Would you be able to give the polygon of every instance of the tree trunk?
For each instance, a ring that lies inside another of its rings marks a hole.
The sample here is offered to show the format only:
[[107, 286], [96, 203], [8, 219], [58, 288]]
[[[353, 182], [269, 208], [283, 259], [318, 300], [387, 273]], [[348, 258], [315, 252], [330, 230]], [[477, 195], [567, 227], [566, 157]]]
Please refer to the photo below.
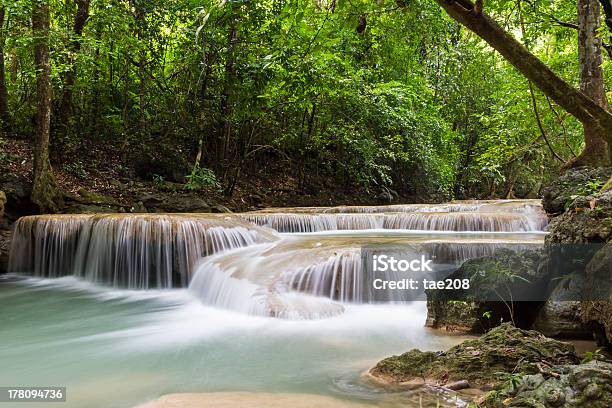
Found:
[[56, 212], [62, 204], [62, 196], [49, 161], [49, 147], [51, 104], [51, 94], [49, 48], [49, 36], [50, 20], [49, 5], [46, 0], [33, 0], [32, 5], [32, 28], [34, 40], [35, 62], [37, 85], [37, 97], [36, 130], [34, 145], [33, 182], [31, 197], [32, 202], [38, 206], [41, 212]]
[[225, 165], [225, 161], [229, 153], [230, 140], [231, 136], [231, 122], [232, 108], [230, 99], [231, 97], [231, 92], [236, 74], [235, 69], [235, 54], [234, 50], [237, 39], [237, 33], [236, 18], [233, 16], [228, 38], [228, 43], [225, 70], [225, 82], [221, 98], [221, 102], [220, 111], [221, 109], [220, 143], [218, 157], [221, 166]]
[[[578, 44], [580, 68], [580, 90], [607, 111], [609, 107], [604, 86], [604, 75], [602, 67], [602, 38], [598, 35], [600, 15], [600, 5], [598, 0], [578, 0], [577, 4], [578, 10]], [[606, 136], [596, 127], [589, 124], [583, 124], [584, 130], [585, 148], [580, 155], [569, 163], [570, 166], [580, 166], [584, 165], [595, 166], [605, 166], [610, 164], [610, 148], [605, 140]]]
[[89, 10], [90, 0], [75, 0], [77, 7], [73, 29], [74, 38], [70, 41], [69, 50], [69, 55], [68, 68], [64, 75], [62, 96], [59, 115], [59, 125], [60, 139], [63, 143], [68, 132], [69, 122], [72, 111], [72, 97], [75, 80], [75, 64], [78, 53], [81, 47], [81, 37], [87, 20], [89, 16]]
[[589, 97], [560, 78], [534, 55], [486, 14], [476, 9], [473, 3], [469, 0], [436, 0], [439, 5], [454, 19], [472, 31], [484, 40], [527, 78], [535, 84], [542, 92], [586, 126], [605, 138], [606, 142], [612, 143], [612, 114]]
[[4, 53], [4, 45], [5, 41], [4, 30], [5, 7], [0, 7], [0, 31], [1, 29], [0, 38], [0, 133], [3, 133], [7, 131], [9, 127], [8, 100], [8, 94], [6, 84], [5, 70]]

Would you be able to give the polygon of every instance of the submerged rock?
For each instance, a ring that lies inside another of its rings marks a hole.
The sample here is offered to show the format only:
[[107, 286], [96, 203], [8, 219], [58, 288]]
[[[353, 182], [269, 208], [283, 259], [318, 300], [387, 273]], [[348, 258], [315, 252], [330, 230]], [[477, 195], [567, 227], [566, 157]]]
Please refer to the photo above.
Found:
[[537, 331], [528, 331], [517, 328], [508, 323], [504, 323], [488, 332], [478, 339], [467, 340], [445, 352], [425, 352], [415, 349], [401, 355], [385, 358], [369, 371], [372, 376], [387, 383], [400, 384], [419, 378], [440, 385], [465, 380], [474, 388], [489, 389], [500, 385], [515, 373], [536, 374], [540, 372], [542, 366], [569, 364], [576, 364], [579, 360], [574, 350], [573, 345], [547, 338]]
[[585, 364], [556, 367], [537, 374], [523, 376], [519, 379], [510, 383], [500, 391], [489, 393], [484, 403], [485, 407], [498, 408], [514, 407], [529, 408], [551, 407], [560, 408], [578, 408], [582, 407], [597, 408], [608, 408], [612, 406], [612, 364], [600, 361], [592, 361]]

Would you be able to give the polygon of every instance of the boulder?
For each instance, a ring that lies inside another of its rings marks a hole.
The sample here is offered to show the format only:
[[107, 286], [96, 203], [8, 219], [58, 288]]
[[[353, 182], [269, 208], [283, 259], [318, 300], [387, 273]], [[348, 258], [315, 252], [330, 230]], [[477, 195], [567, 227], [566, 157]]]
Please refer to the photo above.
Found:
[[[518, 327], [529, 328], [535, 319], [537, 308], [545, 300], [509, 302], [508, 286], [512, 288], [513, 295], [518, 293], [535, 298], [541, 297], [542, 289], [548, 278], [542, 266], [543, 252], [539, 250], [529, 250], [513, 251], [509, 249], [500, 249], [492, 256], [471, 259], [463, 263], [460, 268], [449, 275], [449, 279], [470, 279], [470, 288], [466, 290], [426, 290], [427, 296], [428, 314], [426, 323], [429, 327], [478, 333], [482, 333], [503, 321], [514, 321]], [[500, 295], [504, 296], [507, 302], [500, 301]]]
[[612, 167], [594, 168], [585, 167], [575, 168], [567, 171], [554, 181], [542, 189], [543, 201], [543, 207], [548, 213], [555, 214], [563, 212], [571, 203], [576, 196], [589, 196], [599, 191], [606, 183], [612, 174]]
[[584, 339], [591, 339], [591, 332], [581, 319], [581, 302], [577, 301], [564, 301], [549, 299], [540, 310], [533, 325], [533, 329], [537, 330], [549, 337], [571, 338]]
[[84, 203], [66, 203], [65, 207], [62, 209], [62, 213], [69, 214], [95, 214], [116, 213], [120, 212], [121, 207], [117, 205], [90, 204]]
[[486, 312], [484, 305], [478, 302], [473, 302], [450, 300], [446, 301], [434, 300], [427, 300], [427, 313], [426, 326], [431, 328], [442, 329], [449, 331], [459, 331], [469, 333], [482, 333], [492, 324], [484, 317]]
[[584, 364], [563, 366], [550, 368], [540, 373], [527, 375], [506, 385], [501, 391], [488, 393], [483, 405], [493, 408], [545, 408], [549, 407], [560, 408], [605, 408], [612, 407], [612, 363], [594, 360]]
[[499, 386], [512, 377], [512, 373], [539, 374], [544, 366], [570, 364], [577, 364], [579, 359], [574, 350], [573, 345], [548, 338], [536, 331], [519, 329], [508, 323], [504, 323], [477, 339], [467, 340], [445, 352], [425, 352], [415, 349], [401, 355], [389, 357], [381, 361], [369, 371], [374, 378], [387, 383], [400, 385], [420, 378], [429, 383], [440, 385], [466, 380], [472, 388], [491, 389]]
[[[581, 315], [582, 299], [587, 296], [586, 289], [586, 283], [584, 273], [580, 270], [578, 273], [558, 279], [551, 279], [550, 284], [550, 294], [549, 298], [541, 308], [538, 313], [532, 328], [541, 332], [545, 335], [551, 337], [555, 337], [581, 339], [592, 339], [591, 333], [587, 326], [582, 320]], [[556, 268], [564, 272], [563, 268]]]
[[549, 234], [546, 238], [546, 243], [573, 243], [606, 242], [612, 238], [612, 190], [608, 190], [601, 193], [590, 196], [586, 196], [576, 197], [566, 212], [552, 219], [548, 227]]
[[15, 174], [5, 174], [0, 176], [0, 188], [5, 194], [6, 200], [4, 204], [4, 212], [5, 216], [12, 220], [16, 219], [20, 216], [30, 214], [36, 212], [36, 208], [32, 203], [30, 199], [30, 183], [27, 179], [22, 178]]
[[591, 295], [591, 300], [585, 301], [581, 306], [581, 318], [593, 332], [598, 344], [608, 346], [612, 345], [612, 285], [610, 277], [612, 276], [612, 243], [609, 242], [596, 253], [590, 261], [586, 268], [586, 285], [585, 292]]

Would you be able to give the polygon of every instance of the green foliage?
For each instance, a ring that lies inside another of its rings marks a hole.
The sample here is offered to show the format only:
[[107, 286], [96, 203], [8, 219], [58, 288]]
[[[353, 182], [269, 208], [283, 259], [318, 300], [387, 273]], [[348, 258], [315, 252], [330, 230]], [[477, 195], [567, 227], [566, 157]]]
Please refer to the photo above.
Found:
[[187, 176], [186, 175], [187, 183], [185, 184], [185, 188], [191, 190], [199, 190], [203, 188], [210, 187], [214, 187], [218, 189], [221, 186], [215, 174], [212, 170], [207, 168], [203, 168], [199, 166], [195, 166], [191, 174]]
[[607, 361], [607, 359], [600, 349], [599, 349], [592, 351], [588, 351], [584, 353], [584, 357], [582, 361], [580, 362], [583, 364], [593, 361]]
[[[457, 25], [433, 1], [350, 1], [272, 0], [258, 1], [194, 0], [92, 1], [82, 37], [73, 32], [77, 3], [51, 1], [52, 30], [50, 35], [54, 107], [51, 148], [61, 156], [90, 150], [91, 146], [114, 146], [115, 151], [148, 151], [166, 157], [165, 152], [176, 152], [183, 163], [192, 163], [202, 142], [202, 164], [216, 170], [194, 169], [186, 186], [215, 185], [232, 186], [233, 178], [246, 177], [276, 165], [302, 189], [316, 188], [322, 179], [341, 186], [360, 186], [370, 191], [392, 189], [407, 194], [435, 197], [480, 197], [536, 194], [539, 184], [554, 173], [558, 165], [539, 133], [526, 80], [474, 35]], [[5, 2], [7, 17], [2, 31], [12, 132], [27, 139], [33, 132], [35, 78], [29, 0]], [[577, 52], [575, 32], [551, 23], [549, 16], [575, 22], [575, 5], [548, 1], [523, 3], [522, 16], [526, 22], [523, 42], [558, 73], [576, 85]], [[582, 148], [582, 126], [536, 91], [536, 101], [553, 150], [569, 159]], [[512, 33], [520, 32], [518, 8], [513, 2], [487, 1], [487, 10]], [[72, 104], [66, 123], [60, 123], [59, 111], [68, 75], [73, 71]], [[144, 179], [155, 173], [182, 183], [179, 177], [153, 169], [143, 175]], [[77, 167], [72, 173], [86, 177]]]

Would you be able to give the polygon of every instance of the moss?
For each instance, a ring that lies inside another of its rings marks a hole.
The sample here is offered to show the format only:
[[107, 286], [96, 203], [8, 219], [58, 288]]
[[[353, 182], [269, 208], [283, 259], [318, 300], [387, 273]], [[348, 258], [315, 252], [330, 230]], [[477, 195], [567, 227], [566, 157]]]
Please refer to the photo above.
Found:
[[601, 190], [601, 192], [603, 192], [612, 189], [612, 177], [610, 177], [606, 183], [604, 185]]
[[482, 405], [492, 408], [521, 407], [543, 407], [576, 408], [582, 407], [597, 408], [607, 408], [612, 406], [612, 364], [602, 361], [593, 361], [585, 364], [553, 367], [541, 373], [523, 376], [514, 383], [508, 383], [499, 390], [488, 393]]
[[83, 189], [78, 190], [78, 195], [82, 198], [82, 202], [93, 204], [115, 204], [115, 202], [112, 198], [104, 196], [95, 192], [90, 191]]
[[413, 350], [398, 356], [390, 357], [378, 363], [371, 371], [372, 375], [393, 383], [400, 383], [419, 377], [426, 378], [442, 384], [466, 379], [472, 386], [495, 386], [504, 382], [514, 373], [532, 374], [539, 372], [538, 364], [569, 364], [579, 362], [572, 345], [547, 338], [536, 331], [528, 331], [516, 328], [507, 322], [490, 331], [478, 339], [467, 340], [445, 352], [436, 353]]

